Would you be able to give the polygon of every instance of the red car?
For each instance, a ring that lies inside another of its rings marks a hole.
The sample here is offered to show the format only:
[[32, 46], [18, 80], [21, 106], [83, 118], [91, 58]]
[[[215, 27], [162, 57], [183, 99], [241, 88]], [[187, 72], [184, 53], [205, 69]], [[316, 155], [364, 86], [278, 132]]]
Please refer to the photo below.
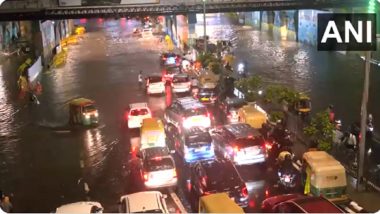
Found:
[[267, 199], [262, 202], [262, 211], [268, 213], [346, 213], [338, 207], [327, 199], [323, 197], [308, 196], [297, 194], [285, 194], [287, 195], [282, 195], [271, 197]]

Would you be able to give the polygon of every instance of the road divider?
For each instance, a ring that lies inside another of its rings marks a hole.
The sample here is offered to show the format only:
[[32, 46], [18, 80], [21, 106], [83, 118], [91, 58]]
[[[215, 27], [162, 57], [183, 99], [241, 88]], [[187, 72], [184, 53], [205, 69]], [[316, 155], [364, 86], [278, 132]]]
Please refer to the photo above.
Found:
[[175, 192], [171, 189], [169, 190], [170, 194], [170, 195], [175, 203], [179, 209], [181, 213], [187, 213], [187, 212], [179, 198]]

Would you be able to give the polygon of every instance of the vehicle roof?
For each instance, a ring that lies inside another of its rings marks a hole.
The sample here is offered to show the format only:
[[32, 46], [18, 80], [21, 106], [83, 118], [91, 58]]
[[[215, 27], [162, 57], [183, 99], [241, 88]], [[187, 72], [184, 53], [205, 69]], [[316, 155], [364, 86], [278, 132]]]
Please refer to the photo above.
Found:
[[212, 213], [244, 213], [244, 210], [239, 206], [232, 200], [230, 198], [226, 193], [216, 193], [210, 195], [202, 196], [200, 199], [203, 205], [207, 210], [208, 211]]
[[182, 98], [177, 98], [176, 102], [180, 104], [185, 110], [189, 109], [204, 108], [205, 108], [205, 106], [197, 100], [192, 97], [184, 97]]
[[148, 108], [148, 104], [146, 103], [134, 103], [129, 105], [130, 109], [137, 109], [144, 108]]
[[102, 208], [102, 206], [99, 202], [83, 201], [81, 202], [77, 202], [64, 205], [61, 206], [56, 209], [56, 213], [91, 213], [91, 208], [94, 206], [101, 208]]
[[170, 154], [169, 149], [166, 147], [151, 147], [149, 148], [143, 149], [143, 151], [141, 151], [145, 154], [145, 158], [148, 159], [156, 157], [162, 157], [166, 158], [167, 156], [171, 157]]
[[224, 128], [228, 130], [231, 134], [233, 134], [235, 138], [244, 138], [250, 136], [256, 137], [261, 136], [260, 132], [256, 129], [252, 128], [249, 124], [243, 123], [237, 123], [235, 124], [229, 124], [224, 126]]
[[145, 191], [143, 192], [139, 192], [127, 195], [122, 196], [120, 200], [121, 202], [124, 198], [128, 204], [129, 210], [129, 212], [140, 212], [145, 210], [149, 210], [162, 209], [160, 205], [160, 201], [159, 198], [163, 195], [158, 191]]
[[92, 104], [96, 103], [92, 100], [85, 98], [78, 98], [74, 99], [70, 101], [70, 105], [83, 106], [91, 104]]
[[243, 99], [238, 97], [227, 97], [225, 100], [225, 102], [229, 105], [239, 103], [245, 103], [247, 102]]
[[185, 130], [184, 133], [187, 135], [196, 134], [208, 132], [207, 133], [209, 132], [204, 128], [202, 127], [192, 127], [190, 128]]
[[189, 77], [189, 75], [185, 74], [175, 74], [173, 78], [178, 77], [180, 78]]
[[145, 118], [144, 120], [143, 118], [142, 125], [142, 129], [155, 130], [159, 130], [163, 129], [163, 125], [162, 121], [158, 118]]
[[285, 194], [283, 195], [278, 195], [270, 197], [264, 200], [263, 200], [262, 204], [266, 206], [268, 206], [272, 208], [278, 204], [291, 199], [302, 197], [304, 197], [304, 195], [298, 194]]
[[229, 165], [233, 167], [233, 164], [228, 160], [224, 159], [213, 159], [209, 160], [202, 160], [198, 162], [204, 167], [206, 172], [209, 176], [210, 174], [214, 175], [215, 174], [215, 170], [212, 169], [214, 168], [226, 170], [229, 168], [225, 167], [225, 164], [231, 164]]
[[302, 197], [289, 200], [292, 201], [308, 213], [344, 213], [344, 212], [331, 202], [328, 200], [322, 197], [309, 196], [307, 197]]

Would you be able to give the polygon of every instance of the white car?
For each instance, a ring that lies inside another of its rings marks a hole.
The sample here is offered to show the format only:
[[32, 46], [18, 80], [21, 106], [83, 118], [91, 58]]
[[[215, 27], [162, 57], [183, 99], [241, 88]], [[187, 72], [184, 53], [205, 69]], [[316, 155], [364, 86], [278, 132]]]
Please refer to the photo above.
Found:
[[132, 129], [135, 128], [139, 128], [143, 125], [142, 124], [143, 119], [150, 118], [152, 118], [151, 110], [149, 108], [147, 104], [148, 103], [133, 103], [135, 104], [130, 104], [128, 112], [126, 114], [128, 115], [126, 115], [128, 123], [128, 128]]
[[165, 82], [164, 82], [162, 77], [160, 76], [150, 76], [146, 78], [146, 86], [147, 94], [164, 94], [165, 92]]
[[82, 202], [77, 202], [64, 205], [61, 206], [56, 209], [56, 213], [84, 213], [88, 214], [93, 213], [103, 213], [103, 208], [101, 204], [97, 202], [84, 201]]
[[162, 194], [158, 191], [146, 191], [144, 192], [139, 192], [127, 195], [122, 196], [120, 199], [120, 208], [119, 212], [122, 213], [169, 213], [165, 200], [167, 196]]
[[170, 155], [168, 147], [153, 147], [142, 150], [142, 170], [141, 172], [145, 187], [149, 189], [150, 188], [173, 187], [177, 186], [177, 180], [178, 182], [176, 168], [174, 160]]
[[172, 89], [174, 93], [179, 93], [190, 92], [191, 86], [191, 81], [188, 75], [184, 74], [178, 74], [173, 76], [172, 85]]

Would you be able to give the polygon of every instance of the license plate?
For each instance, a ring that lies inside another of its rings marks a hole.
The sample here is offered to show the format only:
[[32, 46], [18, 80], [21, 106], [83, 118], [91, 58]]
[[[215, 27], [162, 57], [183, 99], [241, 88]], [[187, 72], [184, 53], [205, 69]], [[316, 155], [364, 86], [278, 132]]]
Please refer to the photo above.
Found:
[[196, 152], [201, 152], [205, 150], [204, 148], [198, 148], [193, 150]]
[[201, 98], [201, 101], [209, 101], [209, 98]]
[[193, 117], [192, 122], [197, 123], [201, 122], [201, 119], [199, 118], [194, 118]]
[[148, 143], [153, 143], [157, 141], [157, 137], [155, 136], [149, 136], [148, 139]]
[[290, 178], [289, 177], [285, 177], [285, 182], [290, 182]]

